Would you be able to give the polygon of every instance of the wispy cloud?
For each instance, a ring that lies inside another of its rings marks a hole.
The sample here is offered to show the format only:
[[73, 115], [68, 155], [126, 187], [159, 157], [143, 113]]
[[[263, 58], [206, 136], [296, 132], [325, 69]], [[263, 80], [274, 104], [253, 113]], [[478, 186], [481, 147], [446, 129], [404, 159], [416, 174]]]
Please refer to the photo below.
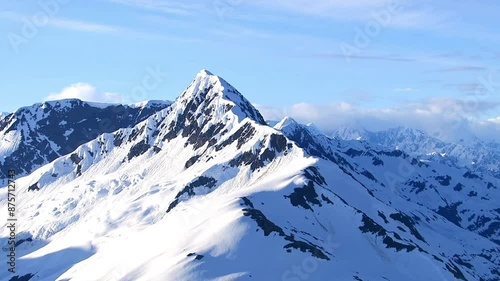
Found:
[[109, 25], [82, 21], [69, 19], [59, 19], [55, 18], [50, 20], [47, 25], [59, 28], [72, 30], [92, 32], [107, 33], [115, 33], [126, 30], [120, 27]]
[[85, 101], [97, 102], [110, 103], [123, 103], [124, 101], [123, 96], [117, 93], [100, 92], [93, 86], [89, 84], [80, 82], [71, 85], [63, 89], [58, 93], [53, 93], [49, 95], [44, 99], [47, 101], [52, 100], [69, 99], [74, 98], [79, 99]]
[[396, 88], [392, 90], [395, 92], [412, 92], [417, 91], [416, 89], [408, 87], [404, 88]]
[[[61, 18], [51, 18], [47, 20], [46, 26], [56, 27], [56, 28], [72, 30], [79, 31], [94, 32], [105, 33], [111, 33], [126, 30], [120, 27], [109, 25], [78, 20]], [[5, 12], [0, 12], [0, 18], [6, 20], [23, 23], [30, 20], [27, 16], [10, 11]]]
[[[162, 34], [139, 30], [121, 26], [98, 23], [65, 18], [50, 18], [47, 22], [46, 26], [60, 29], [84, 32], [111, 34], [124, 37], [145, 39], [152, 40], [160, 40], [179, 41], [195, 43], [201, 41], [196, 38], [192, 38], [168, 34]], [[29, 19], [24, 15], [13, 12], [0, 12], [0, 19], [1, 19], [23, 23]]]
[[462, 66], [456, 66], [447, 68], [440, 70], [437, 71], [439, 72], [459, 72], [478, 71], [484, 71], [488, 70], [488, 68], [479, 66], [464, 65]]
[[[349, 59], [360, 60], [373, 60], [388, 61], [403, 62], [407, 62], [416, 61], [416, 58], [402, 57], [390, 55], [349, 55]], [[346, 55], [338, 53], [329, 53], [325, 54], [320, 54], [316, 56], [323, 58], [342, 59], [346, 59]]]
[[109, 0], [110, 2], [139, 8], [147, 10], [169, 14], [182, 15], [191, 15], [195, 12], [201, 10], [202, 6], [203, 5], [191, 3], [187, 3], [183, 1], [157, 0]]
[[487, 90], [482, 83], [448, 83], [443, 85], [446, 88], [450, 88], [460, 92], [466, 95], [485, 95], [487, 94]]
[[[388, 5], [394, 1], [390, 0], [353, 0], [349, 1], [339, 0], [319, 0], [315, 1], [301, 0], [277, 0], [271, 1], [257, 0], [252, 2], [253, 5], [257, 5], [266, 8], [280, 11], [284, 11], [314, 16], [338, 18], [351, 18], [361, 19], [366, 18], [366, 14], [370, 11], [372, 11], [377, 8], [381, 8]], [[351, 13], [345, 13], [348, 9]]]
[[500, 125], [500, 115], [499, 117], [493, 118], [486, 120], [489, 122], [495, 123], [499, 125]]

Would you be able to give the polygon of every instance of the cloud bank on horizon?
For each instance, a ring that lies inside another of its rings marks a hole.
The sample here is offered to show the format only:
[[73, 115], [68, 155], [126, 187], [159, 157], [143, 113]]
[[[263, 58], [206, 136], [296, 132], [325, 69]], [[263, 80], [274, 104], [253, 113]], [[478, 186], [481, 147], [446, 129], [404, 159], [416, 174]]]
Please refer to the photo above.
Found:
[[334, 103], [325, 105], [306, 103], [300, 103], [282, 108], [256, 104], [257, 108], [267, 120], [279, 120], [286, 116], [291, 117], [301, 123], [313, 123], [326, 134], [330, 134], [339, 129], [349, 127], [371, 131], [380, 131], [395, 127], [409, 127], [419, 129], [433, 136], [446, 141], [455, 141], [477, 137], [486, 141], [500, 141], [500, 117], [485, 119], [483, 117], [499, 108], [500, 103], [487, 101], [450, 98], [443, 97], [426, 99], [419, 102], [411, 102], [387, 108], [366, 108], [345, 102]]

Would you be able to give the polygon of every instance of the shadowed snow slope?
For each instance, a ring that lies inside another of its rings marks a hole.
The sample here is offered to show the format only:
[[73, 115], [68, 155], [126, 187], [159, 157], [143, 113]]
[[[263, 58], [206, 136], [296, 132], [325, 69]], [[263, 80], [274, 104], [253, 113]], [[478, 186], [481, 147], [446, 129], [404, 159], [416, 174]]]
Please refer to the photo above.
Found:
[[[289, 117], [272, 128], [268, 126], [258, 111], [234, 88], [221, 78], [203, 70], [173, 104], [132, 127], [104, 134], [80, 146], [71, 154], [63, 156], [17, 180], [19, 230], [27, 239], [18, 245], [18, 276], [33, 274], [32, 280], [191, 280], [435, 280], [497, 280], [500, 274], [498, 179], [441, 163], [425, 163], [398, 150], [386, 150], [364, 143], [331, 139], [318, 133], [313, 127], [299, 124]], [[6, 251], [8, 234], [3, 224], [0, 244]], [[0, 190], [0, 208], [6, 209], [6, 187]], [[13, 276], [2, 270], [0, 280], [8, 280]]]

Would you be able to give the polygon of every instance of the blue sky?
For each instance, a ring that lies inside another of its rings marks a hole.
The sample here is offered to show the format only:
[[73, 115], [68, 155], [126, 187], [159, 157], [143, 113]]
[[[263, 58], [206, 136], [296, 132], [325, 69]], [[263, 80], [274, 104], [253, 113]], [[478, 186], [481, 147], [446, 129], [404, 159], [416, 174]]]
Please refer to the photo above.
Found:
[[[99, 0], [80, 1], [72, 0], [3, 1], [0, 13], [1, 98], [0, 111], [10, 112], [22, 106], [57, 97], [77, 97], [107, 102], [135, 102], [148, 99], [175, 99], [201, 68], [205, 68], [223, 77], [237, 88], [269, 118], [276, 119], [289, 114], [303, 122], [314, 122], [324, 128], [354, 123], [373, 128], [397, 125], [396, 118], [404, 125], [427, 124], [421, 128], [432, 127], [436, 121], [464, 122], [485, 134], [500, 133], [500, 97], [500, 6], [497, 1], [441, 1], [337, 0], [277, 0], [273, 1], [221, 0], [207, 1]], [[142, 87], [153, 71], [157, 77], [139, 96], [136, 87]]]

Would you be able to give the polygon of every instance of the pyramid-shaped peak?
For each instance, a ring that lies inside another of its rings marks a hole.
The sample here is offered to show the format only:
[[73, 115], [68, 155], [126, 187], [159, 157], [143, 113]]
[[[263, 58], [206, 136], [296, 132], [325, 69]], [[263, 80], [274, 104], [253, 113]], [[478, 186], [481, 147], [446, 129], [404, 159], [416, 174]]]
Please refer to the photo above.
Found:
[[198, 77], [213, 76], [214, 76], [212, 72], [211, 72], [206, 69], [202, 69], [202, 71], [201, 69], [197, 75]]
[[201, 113], [207, 117], [207, 115], [218, 116], [224, 115], [226, 112], [230, 111], [237, 116], [240, 121], [246, 117], [248, 117], [261, 124], [266, 124], [264, 119], [255, 107], [237, 90], [231, 85], [219, 76], [213, 74], [206, 69], [202, 69], [188, 87], [175, 102], [174, 109], [182, 111], [186, 110]]
[[281, 130], [286, 127], [291, 126], [295, 126], [298, 124], [292, 117], [286, 116], [274, 126], [275, 129], [280, 130]]

